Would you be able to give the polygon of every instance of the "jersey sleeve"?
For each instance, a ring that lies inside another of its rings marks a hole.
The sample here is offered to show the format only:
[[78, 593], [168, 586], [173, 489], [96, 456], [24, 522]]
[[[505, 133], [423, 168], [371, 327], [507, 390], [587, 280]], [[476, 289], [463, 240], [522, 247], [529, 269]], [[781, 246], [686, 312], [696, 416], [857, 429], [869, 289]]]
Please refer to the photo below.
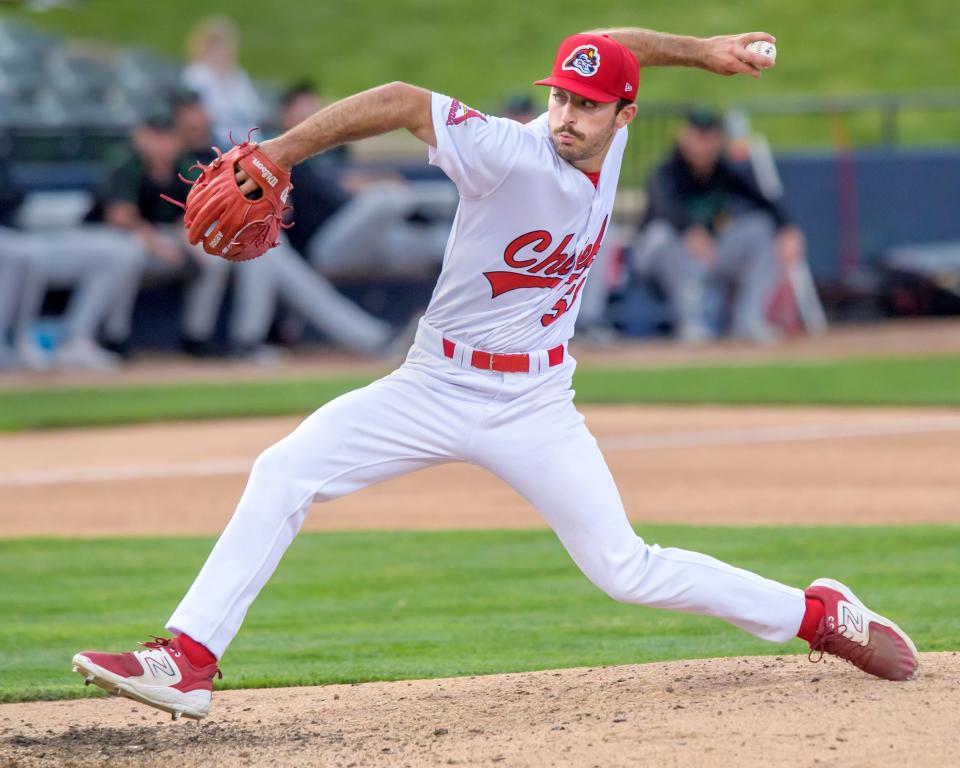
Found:
[[429, 150], [429, 163], [442, 169], [455, 184], [463, 197], [480, 198], [494, 191], [511, 171], [521, 151], [525, 129], [518, 123], [509, 119], [485, 115], [469, 107], [458, 100], [435, 92], [432, 96], [432, 118], [437, 144]]

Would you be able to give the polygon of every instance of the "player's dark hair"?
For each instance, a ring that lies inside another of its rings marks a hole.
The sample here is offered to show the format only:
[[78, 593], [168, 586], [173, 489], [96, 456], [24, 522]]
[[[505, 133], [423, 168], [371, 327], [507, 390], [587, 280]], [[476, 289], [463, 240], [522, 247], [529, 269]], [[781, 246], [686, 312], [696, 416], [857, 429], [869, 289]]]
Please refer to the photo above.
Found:
[[315, 95], [320, 91], [317, 85], [314, 81], [307, 79], [303, 79], [294, 82], [289, 85], [282, 95], [281, 100], [281, 106], [284, 110], [295, 100], [302, 96], [310, 96]]
[[618, 114], [627, 106], [634, 103], [633, 100], [628, 99], [624, 98], [620, 98], [617, 103], [616, 108], [615, 114]]

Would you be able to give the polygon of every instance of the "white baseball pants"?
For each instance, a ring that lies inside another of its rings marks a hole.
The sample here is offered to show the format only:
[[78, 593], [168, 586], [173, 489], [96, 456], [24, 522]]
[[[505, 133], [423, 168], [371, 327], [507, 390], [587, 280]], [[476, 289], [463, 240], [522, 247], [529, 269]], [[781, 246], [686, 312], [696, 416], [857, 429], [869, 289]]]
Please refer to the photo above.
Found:
[[372, 484], [443, 462], [466, 461], [486, 468], [512, 486], [538, 510], [557, 535], [579, 568], [594, 584], [616, 600], [719, 617], [759, 637], [781, 643], [795, 636], [805, 611], [804, 593], [698, 553], [646, 544], [629, 525], [614, 481], [594, 439], [574, 405], [570, 382], [575, 364], [571, 359], [540, 374], [505, 374], [462, 368], [442, 355], [439, 335], [423, 322], [405, 363], [392, 374], [326, 404], [257, 459], [235, 513], [190, 590], [167, 624], [170, 631], [185, 632], [220, 657], [239, 630], [246, 612], [298, 532], [312, 503], [334, 499]]

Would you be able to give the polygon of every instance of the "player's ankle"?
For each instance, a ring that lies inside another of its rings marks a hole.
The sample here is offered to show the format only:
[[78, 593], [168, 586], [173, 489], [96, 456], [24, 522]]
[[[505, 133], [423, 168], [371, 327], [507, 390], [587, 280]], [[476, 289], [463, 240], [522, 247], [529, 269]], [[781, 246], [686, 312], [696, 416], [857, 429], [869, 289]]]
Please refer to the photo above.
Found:
[[825, 613], [825, 607], [823, 602], [816, 598], [806, 597], [806, 607], [804, 616], [796, 636], [809, 643], [813, 642], [817, 632]]
[[186, 634], [182, 632], [178, 637], [182, 649], [187, 658], [194, 667], [200, 668], [208, 666], [217, 662], [216, 656], [203, 645], [199, 643]]

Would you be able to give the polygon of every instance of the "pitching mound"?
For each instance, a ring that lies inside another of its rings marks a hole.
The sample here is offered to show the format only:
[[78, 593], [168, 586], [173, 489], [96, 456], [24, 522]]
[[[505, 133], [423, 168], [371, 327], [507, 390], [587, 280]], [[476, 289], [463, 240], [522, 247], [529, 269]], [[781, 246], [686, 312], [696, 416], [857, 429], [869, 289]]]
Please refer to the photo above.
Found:
[[834, 659], [812, 667], [804, 657], [762, 657], [704, 660], [463, 678], [265, 690], [226, 691], [216, 695], [213, 716], [202, 723], [172, 722], [164, 715], [119, 698], [0, 706], [0, 765], [262, 766], [432, 766], [500, 764], [506, 766], [758, 766], [781, 765], [809, 766], [960, 765], [960, 654], [923, 654], [921, 678], [901, 685], [873, 679]]

